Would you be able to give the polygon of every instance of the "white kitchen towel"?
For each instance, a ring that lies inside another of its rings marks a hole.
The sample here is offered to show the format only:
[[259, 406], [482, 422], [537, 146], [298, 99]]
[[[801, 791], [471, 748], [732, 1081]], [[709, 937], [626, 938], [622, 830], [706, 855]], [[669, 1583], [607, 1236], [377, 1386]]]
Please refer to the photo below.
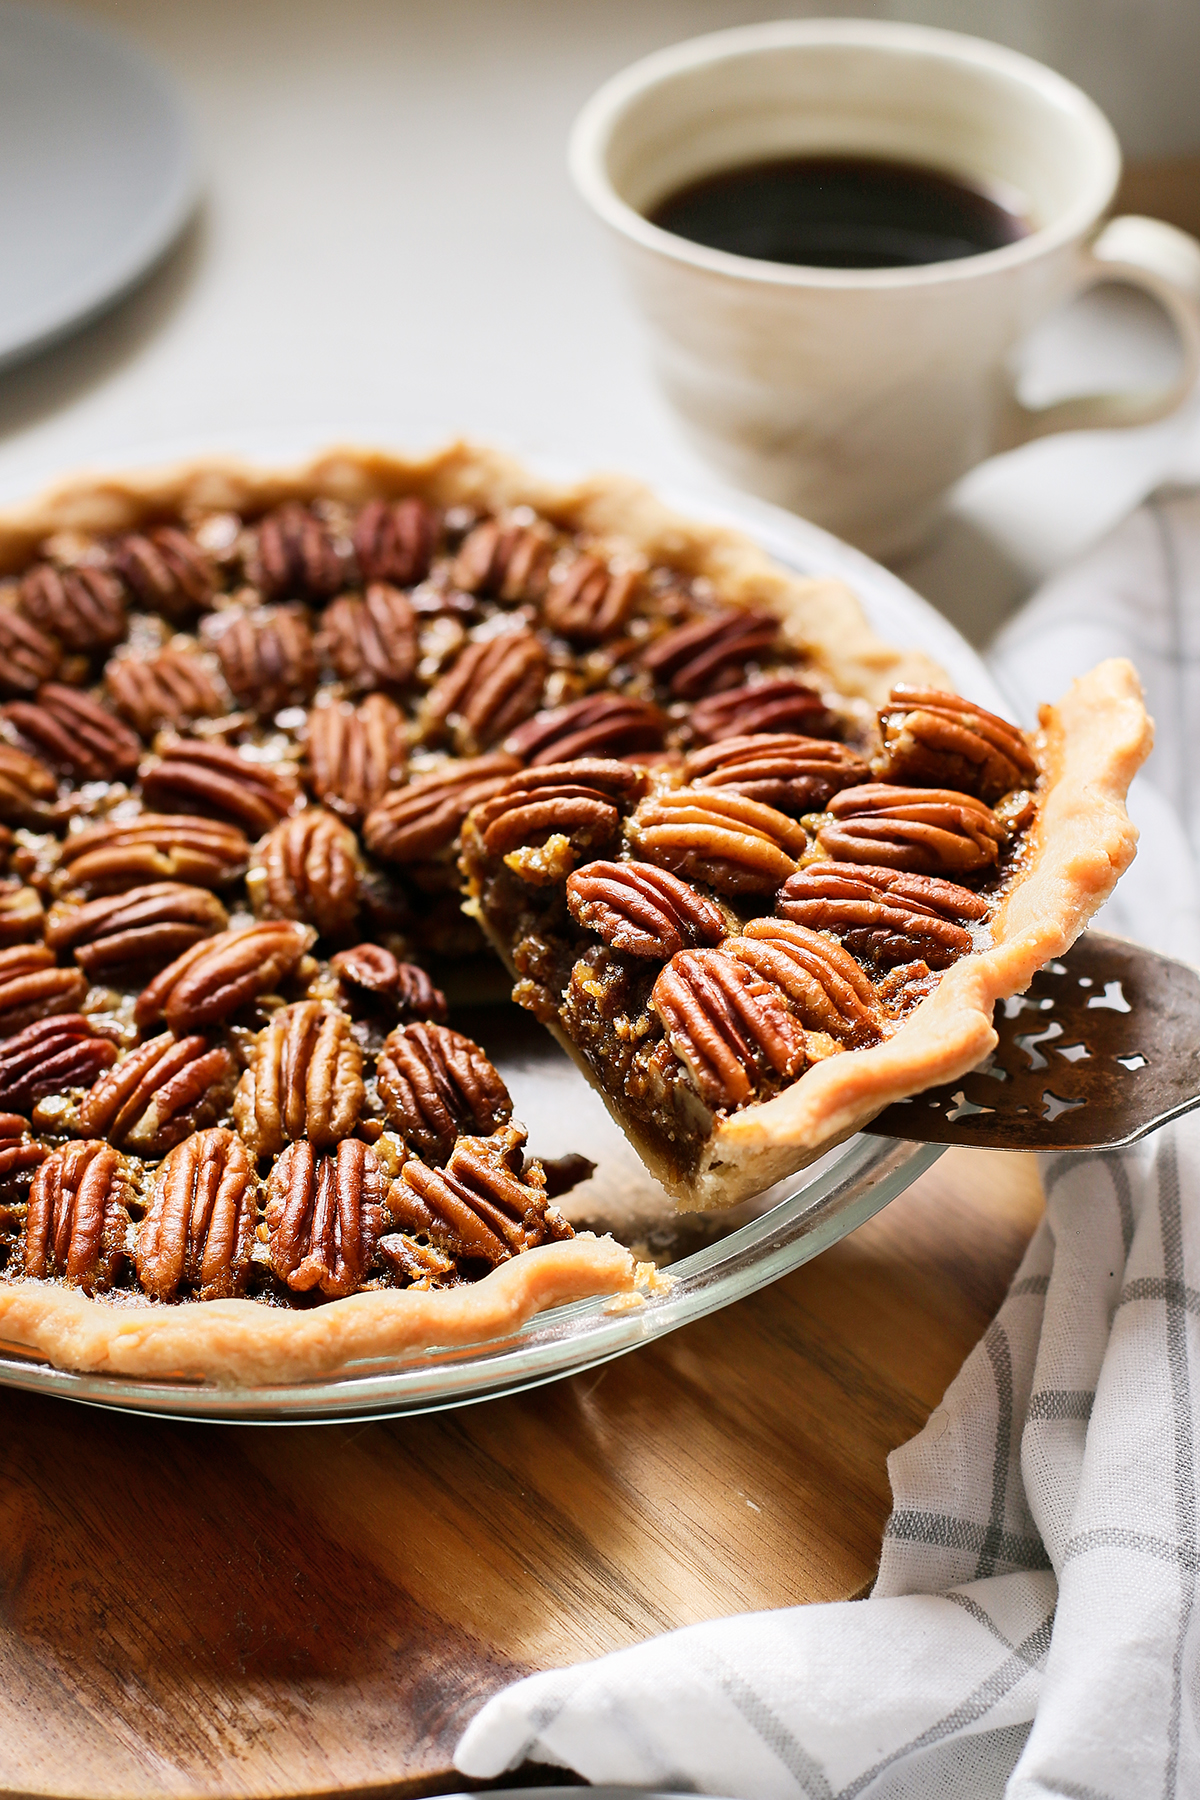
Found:
[[[1195, 1114], [1122, 1155], [1065, 1155], [1042, 1159], [1047, 1209], [998, 1316], [921, 1433], [888, 1459], [894, 1503], [871, 1598], [711, 1621], [583, 1665], [530, 1677], [493, 1698], [466, 1730], [455, 1757], [464, 1774], [492, 1778], [528, 1759], [569, 1767], [592, 1781], [766, 1800], [1166, 1800], [1200, 1794], [1200, 1650], [1197, 1446], [1200, 1434], [1200, 1130]], [[1157, 495], [1081, 565], [1052, 582], [1002, 634], [992, 666], [1022, 714], [1104, 655], [1129, 654], [1144, 672], [1160, 742], [1135, 803], [1144, 834], [1139, 860], [1104, 923], [1191, 959], [1200, 947], [1200, 497]]]

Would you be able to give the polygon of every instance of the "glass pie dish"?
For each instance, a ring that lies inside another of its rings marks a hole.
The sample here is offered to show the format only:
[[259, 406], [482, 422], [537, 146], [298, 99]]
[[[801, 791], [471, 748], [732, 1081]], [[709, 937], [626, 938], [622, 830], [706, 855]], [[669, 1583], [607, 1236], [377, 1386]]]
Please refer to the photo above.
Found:
[[[852, 1138], [803, 1171], [733, 1210], [695, 1215], [677, 1213], [562, 1051], [518, 1008], [498, 996], [496, 1004], [453, 1014], [487, 1050], [512, 1093], [516, 1116], [529, 1128], [531, 1149], [546, 1159], [581, 1152], [597, 1165], [593, 1177], [572, 1190], [562, 1207], [574, 1225], [607, 1231], [669, 1276], [647, 1293], [585, 1300], [538, 1314], [525, 1326], [501, 1338], [452, 1349], [428, 1348], [382, 1364], [352, 1364], [338, 1377], [265, 1387], [62, 1372], [12, 1344], [0, 1343], [0, 1381], [90, 1403], [161, 1415], [262, 1423], [378, 1416], [437, 1409], [520, 1389], [594, 1365], [754, 1291], [815, 1255], [886, 1204], [934, 1160], [937, 1150], [871, 1137]], [[855, 589], [875, 629], [892, 644], [918, 647], [940, 662], [959, 691], [989, 707], [1000, 704], [979, 661], [941, 618], [882, 569], [812, 527], [750, 501], [722, 507], [671, 494], [666, 501], [686, 516], [742, 530], [778, 561], [801, 575], [840, 577]]]

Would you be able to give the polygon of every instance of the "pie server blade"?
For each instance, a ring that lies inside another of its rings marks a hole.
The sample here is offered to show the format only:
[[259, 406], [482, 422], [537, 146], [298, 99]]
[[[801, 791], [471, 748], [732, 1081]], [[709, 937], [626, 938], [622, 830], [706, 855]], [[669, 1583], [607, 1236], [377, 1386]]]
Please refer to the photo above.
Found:
[[1087, 931], [1061, 960], [1051, 962], [1035, 976], [1026, 993], [998, 1003], [994, 1020], [1000, 1043], [986, 1063], [959, 1080], [891, 1105], [863, 1129], [871, 1133], [915, 1141], [1008, 1150], [1056, 1151], [1118, 1149], [1200, 1104], [1200, 976], [1188, 966], [1110, 935]]

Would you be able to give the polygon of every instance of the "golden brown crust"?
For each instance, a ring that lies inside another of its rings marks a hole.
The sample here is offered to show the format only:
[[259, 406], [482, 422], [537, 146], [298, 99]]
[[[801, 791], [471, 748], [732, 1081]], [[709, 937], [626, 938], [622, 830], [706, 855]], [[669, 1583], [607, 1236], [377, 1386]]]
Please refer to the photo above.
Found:
[[580, 1234], [571, 1240], [525, 1251], [472, 1285], [439, 1289], [391, 1289], [363, 1292], [304, 1312], [269, 1308], [245, 1299], [218, 1300], [175, 1306], [104, 1304], [71, 1289], [31, 1280], [0, 1289], [0, 1339], [40, 1353], [59, 1367], [153, 1379], [197, 1379], [255, 1387], [315, 1380], [353, 1367], [357, 1373], [427, 1347], [484, 1343], [516, 1331], [537, 1312], [589, 1296], [632, 1292], [637, 1271], [631, 1254], [612, 1239]]

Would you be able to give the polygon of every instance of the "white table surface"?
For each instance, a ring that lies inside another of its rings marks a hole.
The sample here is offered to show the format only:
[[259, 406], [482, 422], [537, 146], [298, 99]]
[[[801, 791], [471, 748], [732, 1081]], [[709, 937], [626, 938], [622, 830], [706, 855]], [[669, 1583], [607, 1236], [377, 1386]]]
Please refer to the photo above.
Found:
[[[251, 432], [306, 426], [350, 427], [414, 450], [461, 433], [591, 467], [621, 467], [661, 482], [716, 489], [651, 384], [641, 339], [599, 229], [572, 192], [564, 167], [565, 136], [577, 108], [605, 76], [651, 48], [698, 32], [762, 17], [762, 0], [333, 0], [90, 0], [87, 11], [133, 36], [175, 73], [197, 117], [207, 171], [206, 204], [186, 239], [139, 292], [71, 341], [0, 378], [0, 494], [26, 493], [62, 470], [179, 440], [222, 444]], [[979, 642], [1037, 580], [1095, 538], [1161, 479], [1200, 473], [1200, 400], [1158, 427], [1043, 441], [968, 476], [940, 539], [901, 571]], [[1154, 308], [1129, 292], [1115, 290], [1045, 329], [1029, 370], [1038, 400], [1090, 386], [1154, 385], [1169, 372], [1174, 348]]]

